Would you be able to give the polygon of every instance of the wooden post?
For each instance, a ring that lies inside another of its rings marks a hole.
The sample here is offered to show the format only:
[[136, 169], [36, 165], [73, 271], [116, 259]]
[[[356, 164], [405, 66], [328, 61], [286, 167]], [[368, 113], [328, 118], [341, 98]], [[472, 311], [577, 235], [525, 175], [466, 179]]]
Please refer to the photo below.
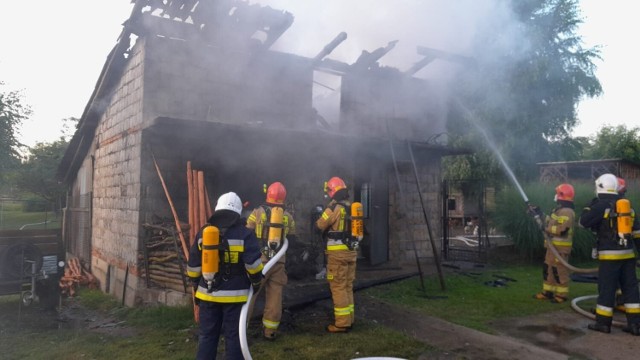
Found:
[[198, 180], [199, 202], [198, 200], [199, 207], [199, 211], [201, 226], [202, 226], [207, 222], [208, 218], [206, 217], [207, 213], [205, 207], [206, 206], [205, 199], [205, 192], [204, 175], [204, 171], [198, 171]]
[[193, 202], [193, 212], [194, 219], [193, 217], [195, 232], [198, 232], [203, 225], [200, 221], [199, 207], [198, 203], [199, 195], [199, 190], [197, 178], [197, 170], [192, 170], [192, 180]]
[[187, 161], [187, 174], [188, 196], [188, 221], [190, 226], [189, 233], [189, 244], [192, 245], [196, 234], [196, 229], [194, 221], [193, 200], [192, 174], [191, 161]]

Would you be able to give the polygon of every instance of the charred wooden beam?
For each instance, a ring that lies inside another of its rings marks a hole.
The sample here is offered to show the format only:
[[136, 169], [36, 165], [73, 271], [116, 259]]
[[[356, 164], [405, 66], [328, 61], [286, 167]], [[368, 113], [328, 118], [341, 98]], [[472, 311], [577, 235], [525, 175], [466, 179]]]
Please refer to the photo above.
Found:
[[316, 63], [320, 61], [325, 57], [330, 54], [333, 50], [345, 40], [346, 40], [347, 36], [346, 32], [342, 32], [339, 34], [329, 43], [314, 57], [313, 62], [314, 63]]
[[360, 56], [352, 66], [355, 69], [362, 70], [370, 68], [374, 64], [380, 59], [394, 49], [398, 41], [399, 40], [395, 40], [388, 43], [387, 46], [378, 48], [371, 53], [365, 50], [363, 50]]

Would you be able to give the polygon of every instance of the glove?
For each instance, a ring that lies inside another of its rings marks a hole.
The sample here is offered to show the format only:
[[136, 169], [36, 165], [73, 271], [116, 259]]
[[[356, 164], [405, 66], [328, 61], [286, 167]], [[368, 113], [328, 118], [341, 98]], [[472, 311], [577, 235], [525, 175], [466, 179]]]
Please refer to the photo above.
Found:
[[248, 276], [250, 277], [251, 285], [253, 289], [254, 294], [257, 293], [260, 288], [262, 284], [263, 276], [262, 272], [259, 272], [259, 273]]
[[538, 206], [532, 205], [528, 205], [527, 212], [530, 216], [532, 216], [541, 230], [544, 230], [544, 215], [540, 208]]
[[529, 204], [527, 208], [527, 214], [533, 217], [540, 216], [541, 218], [543, 217], [543, 213], [542, 212], [538, 206]]

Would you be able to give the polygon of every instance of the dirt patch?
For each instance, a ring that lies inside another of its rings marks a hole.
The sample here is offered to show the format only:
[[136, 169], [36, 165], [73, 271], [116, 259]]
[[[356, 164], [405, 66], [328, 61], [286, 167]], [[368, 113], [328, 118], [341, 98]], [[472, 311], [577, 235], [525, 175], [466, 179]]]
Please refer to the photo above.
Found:
[[45, 309], [35, 304], [28, 307], [19, 306], [17, 301], [9, 306], [5, 303], [0, 316], [0, 332], [16, 329], [40, 332], [63, 329], [68, 329], [82, 331], [89, 331], [117, 336], [128, 337], [137, 335], [137, 330], [118, 319], [116, 315], [106, 312], [88, 309], [81, 305], [77, 298], [64, 298], [59, 311]]
[[[614, 327], [610, 335], [588, 330], [587, 326], [592, 320], [568, 308], [559, 311], [526, 317], [505, 319], [491, 323], [491, 327], [496, 331], [497, 335], [491, 335], [450, 323], [437, 318], [427, 316], [364, 296], [357, 296], [357, 303], [363, 317], [401, 331], [439, 349], [442, 354], [451, 354], [457, 359], [530, 359], [534, 360], [547, 359], [598, 359], [625, 360], [637, 358], [640, 351], [640, 338], [623, 332], [619, 327]], [[624, 323], [624, 316], [618, 313], [615, 319]]]
[[[594, 321], [570, 309], [563, 310], [527, 317], [501, 320], [491, 323], [492, 327], [501, 334], [517, 338], [540, 347], [568, 355], [575, 359], [605, 359], [609, 360], [637, 358], [640, 351], [640, 338], [623, 332], [620, 327], [613, 327], [610, 334], [595, 332], [587, 329], [587, 325]], [[615, 320], [624, 321], [624, 316], [618, 313]]]

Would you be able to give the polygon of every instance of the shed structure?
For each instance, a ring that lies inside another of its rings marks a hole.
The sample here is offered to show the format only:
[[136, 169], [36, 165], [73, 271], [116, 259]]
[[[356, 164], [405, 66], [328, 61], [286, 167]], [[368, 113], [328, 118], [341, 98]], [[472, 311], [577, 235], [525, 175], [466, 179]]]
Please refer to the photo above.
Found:
[[[431, 224], [441, 224], [441, 156], [457, 154], [445, 144], [426, 141], [445, 131], [446, 107], [429, 81], [412, 77], [416, 70], [405, 72], [376, 63], [390, 49], [390, 45], [362, 55], [353, 65], [325, 58], [344, 36], [323, 47], [320, 43], [318, 56], [311, 58], [270, 50], [270, 46], [293, 23], [293, 14], [241, 1], [167, 1], [137, 0], [115, 47], [108, 56], [93, 93], [87, 105], [59, 169], [59, 175], [70, 187], [64, 228], [67, 251], [87, 262], [105, 292], [124, 298], [126, 304], [183, 302], [185, 294], [145, 282], [143, 249], [146, 233], [142, 226], [172, 215], [153, 161], [157, 161], [180, 218], [186, 221], [188, 204], [186, 162], [203, 171], [212, 204], [222, 192], [233, 191], [254, 207], [264, 202], [263, 185], [279, 180], [287, 186], [287, 208], [295, 217], [300, 240], [308, 242], [314, 236], [311, 225], [313, 207], [327, 202], [323, 197], [323, 182], [335, 175], [345, 179], [354, 200], [364, 202], [367, 234], [358, 260], [371, 266], [410, 263], [433, 256], [418, 191], [420, 187]], [[323, 119], [313, 106], [314, 77], [320, 72], [328, 72], [341, 78], [339, 118], [337, 124]], [[420, 186], [416, 185], [409, 149], [414, 155]], [[433, 228], [433, 237], [440, 239], [441, 229]], [[405, 196], [399, 196], [397, 178]]]
[[640, 178], [640, 165], [620, 158], [612, 159], [590, 160], [557, 162], [548, 162], [538, 163], [540, 174], [540, 181], [544, 183], [556, 183], [582, 181], [583, 182], [590, 182], [596, 179], [601, 175], [606, 173], [610, 173], [629, 181], [639, 182]]

